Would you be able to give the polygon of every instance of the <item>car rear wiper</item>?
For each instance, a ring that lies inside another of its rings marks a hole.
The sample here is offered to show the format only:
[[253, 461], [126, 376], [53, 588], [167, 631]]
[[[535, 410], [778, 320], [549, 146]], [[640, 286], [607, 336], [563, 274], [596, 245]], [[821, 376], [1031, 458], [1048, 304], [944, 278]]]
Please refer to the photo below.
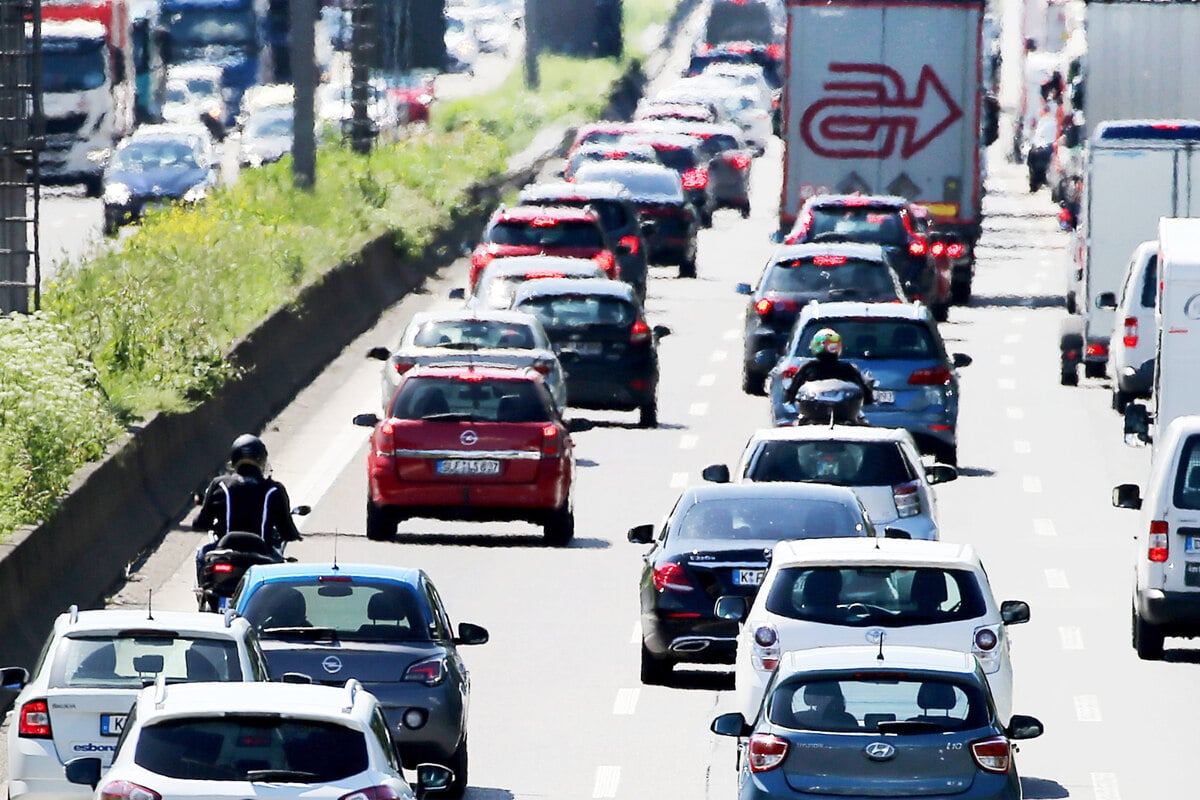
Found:
[[290, 627], [271, 627], [263, 629], [262, 634], [277, 638], [291, 638], [317, 640], [327, 639], [331, 641], [337, 641], [337, 631], [330, 627], [292, 626]]
[[475, 422], [473, 414], [461, 412], [443, 412], [424, 415], [420, 419], [423, 421], [460, 421]]
[[[879, 733], [889, 733], [901, 735], [912, 735], [942, 732], [948, 728], [936, 722], [917, 720], [894, 720], [892, 721], [880, 721], [876, 726]], [[956, 721], [947, 719], [950, 722]]]
[[316, 773], [298, 770], [275, 769], [248, 770], [245, 775], [246, 780], [253, 782], [302, 782], [311, 783], [316, 782], [319, 777]]
[[437, 345], [435, 347], [444, 349], [465, 350], [476, 350], [480, 349], [480, 344], [473, 342], [459, 342], [445, 343]]
[[828, 293], [830, 297], [862, 296], [863, 292], [860, 289], [852, 287], [830, 289]]

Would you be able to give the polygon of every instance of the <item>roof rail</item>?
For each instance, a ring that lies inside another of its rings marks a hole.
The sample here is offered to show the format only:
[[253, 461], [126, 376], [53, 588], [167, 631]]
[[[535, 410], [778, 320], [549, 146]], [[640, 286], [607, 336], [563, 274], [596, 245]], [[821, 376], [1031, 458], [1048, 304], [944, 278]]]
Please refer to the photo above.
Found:
[[68, 607], [69, 623], [73, 625], [78, 622], [79, 608], [77, 604], [73, 604]]
[[155, 708], [161, 710], [165, 704], [166, 696], [166, 690], [167, 686], [165, 672], [159, 672], [156, 678], [155, 683], [154, 702]]
[[350, 713], [353, 709], [354, 704], [358, 693], [362, 686], [357, 679], [351, 678], [346, 681], [344, 686], [347, 696], [348, 704], [341, 710], [345, 713]]
[[224, 617], [224, 626], [227, 628], [231, 628], [233, 620], [239, 616], [240, 616], [236, 610], [232, 608], [228, 608], [225, 612]]

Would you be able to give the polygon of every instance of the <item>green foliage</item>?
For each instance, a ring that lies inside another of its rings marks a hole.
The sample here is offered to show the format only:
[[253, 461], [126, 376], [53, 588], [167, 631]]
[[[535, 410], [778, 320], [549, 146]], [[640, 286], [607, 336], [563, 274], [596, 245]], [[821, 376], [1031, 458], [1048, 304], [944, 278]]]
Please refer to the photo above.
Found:
[[642, 38], [649, 27], [665, 25], [680, 0], [623, 0], [623, 32], [627, 50], [640, 58], [649, 55], [644, 45], [646, 44]]

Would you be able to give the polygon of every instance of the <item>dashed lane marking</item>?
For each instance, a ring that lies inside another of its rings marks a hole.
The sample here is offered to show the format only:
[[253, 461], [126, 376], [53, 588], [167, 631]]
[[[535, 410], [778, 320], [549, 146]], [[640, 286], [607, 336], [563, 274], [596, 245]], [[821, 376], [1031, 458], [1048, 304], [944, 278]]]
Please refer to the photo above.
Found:
[[1120, 800], [1120, 794], [1117, 779], [1115, 773], [1091, 773], [1091, 779], [1094, 795], [1094, 800]]
[[612, 798], [616, 796], [620, 778], [620, 766], [599, 766], [597, 770], [592, 798]]
[[709, 387], [715, 384], [717, 376], [711, 373], [701, 375], [698, 381], [698, 385], [702, 387]]
[[1016, 407], [1008, 407], [1006, 410], [1006, 415], [1009, 419], [1016, 420], [1020, 420], [1024, 418], [1024, 412], [1022, 408]]
[[669, 486], [673, 489], [686, 488], [688, 481], [688, 473], [684, 472], [677, 472], [672, 474]]
[[1059, 626], [1059, 632], [1060, 642], [1063, 650], [1079, 651], [1084, 649], [1083, 634], [1080, 628], [1072, 626]]
[[689, 410], [690, 415], [699, 417], [704, 416], [708, 413], [709, 405], [707, 402], [697, 402], [690, 405]]
[[1059, 568], [1049, 568], [1044, 571], [1046, 583], [1050, 589], [1069, 589], [1069, 583], [1065, 571]]
[[722, 362], [728, 359], [728, 351], [721, 350], [717, 350], [712, 353], [711, 357], [711, 361], [716, 362]]
[[1015, 356], [1010, 354], [1000, 355], [999, 363], [1004, 366], [1010, 366], [1015, 364]]
[[1102, 719], [1097, 695], [1078, 695], [1074, 697], [1074, 704], [1077, 717], [1080, 722], [1101, 722]]
[[736, 328], [734, 329], [729, 329], [724, 332], [722, 336], [723, 340], [730, 341], [738, 339], [741, 335], [741, 332]]
[[[1014, 452], [1021, 454], [1029, 454], [1031, 451], [1031, 445], [1029, 441], [1025, 440], [1014, 440], [1013, 445]], [[1015, 418], [1019, 419], [1021, 415], [1019, 415]], [[1021, 411], [1018, 408], [1017, 411]]]
[[1004, 337], [1003, 342], [1006, 344], [1015, 344], [1021, 341], [1021, 334], [1013, 334], [1009, 334]]
[[1016, 381], [1010, 378], [1001, 378], [997, 380], [997, 387], [1002, 390], [1015, 390], [1016, 386]]
[[637, 704], [639, 698], [640, 690], [636, 688], [623, 688], [618, 690], [613, 708], [613, 715], [632, 715], [635, 713]]
[[693, 434], [685, 434], [681, 437], [679, 445], [680, 449], [694, 449], [698, 443], [699, 437]]
[[1042, 484], [1041, 479], [1037, 476], [1025, 475], [1022, 479], [1022, 484], [1023, 490], [1027, 493], [1042, 493]]
[[1057, 531], [1053, 521], [1047, 518], [1035, 518], [1033, 521], [1033, 530], [1036, 535], [1043, 537], [1052, 537], [1057, 536]]

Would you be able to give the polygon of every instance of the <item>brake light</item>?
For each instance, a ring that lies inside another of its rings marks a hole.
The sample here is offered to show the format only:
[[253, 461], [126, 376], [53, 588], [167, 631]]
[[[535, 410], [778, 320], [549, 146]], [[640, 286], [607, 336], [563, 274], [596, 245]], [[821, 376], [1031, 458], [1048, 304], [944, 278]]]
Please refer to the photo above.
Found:
[[555, 363], [553, 359], [545, 358], [534, 359], [532, 366], [534, 370], [544, 376], [549, 376], [553, 371]]
[[942, 242], [932, 242], [929, 247], [930, 253], [935, 257], [941, 257], [946, 254], [946, 245]]
[[396, 373], [402, 375], [415, 366], [415, 362], [396, 359], [397, 360], [393, 360], [393, 366]]
[[560, 454], [559, 428], [551, 423], [542, 427], [542, 447], [541, 451], [543, 457], [556, 457]]
[[437, 656], [416, 663], [410, 666], [405, 672], [403, 680], [407, 682], [420, 682], [427, 686], [437, 686], [444, 680], [447, 673], [444, 656]]
[[393, 457], [395, 448], [394, 438], [395, 430], [395, 422], [392, 420], [387, 420], [380, 424], [377, 435], [376, 455], [382, 457]]
[[997, 773], [1007, 773], [1011, 760], [1010, 745], [1007, 739], [1001, 736], [997, 736], [975, 742], [971, 744], [972, 755], [978, 766], [986, 772]]
[[47, 702], [43, 700], [32, 700], [23, 705], [20, 712], [18, 734], [21, 738], [51, 738], [52, 734]]
[[495, 254], [485, 249], [477, 249], [472, 256], [472, 266], [482, 270], [485, 267], [495, 259]]
[[962, 243], [952, 242], [946, 246], [946, 253], [948, 257], [955, 259], [963, 257], [966, 251], [966, 247]]
[[1090, 343], [1086, 345], [1085, 352], [1085, 356], [1102, 357], [1107, 357], [1108, 353], [1107, 345], [1100, 343]]
[[1122, 341], [1125, 347], [1136, 347], [1139, 341], [1138, 328], [1138, 319], [1135, 317], [1127, 317], [1124, 321], [1124, 333]]
[[773, 301], [767, 298], [762, 298], [756, 302], [754, 308], [760, 317], [766, 317], [772, 311], [773, 305]]
[[1154, 520], [1150, 522], [1147, 555], [1149, 562], [1163, 563], [1167, 561], [1169, 553], [1169, 524], [1164, 520]]
[[543, 216], [541, 217], [537, 217], [531, 220], [530, 225], [536, 228], [543, 228], [554, 227], [558, 221], [551, 217]]
[[638, 236], [634, 235], [626, 235], [619, 240], [619, 246], [622, 246], [628, 249], [630, 255], [637, 255], [640, 251], [640, 241]]
[[783, 371], [781, 377], [784, 379], [789, 380], [795, 377], [799, 370], [799, 366], [795, 365], [788, 365]]
[[786, 757], [789, 745], [787, 740], [771, 734], [754, 734], [749, 738], [748, 753], [748, 762], [751, 773], [761, 773], [777, 768]]
[[655, 567], [652, 576], [654, 586], [659, 592], [670, 591], [690, 592], [695, 588], [680, 564], [673, 562], [666, 562]]
[[783, 45], [778, 43], [772, 43], [767, 46], [766, 53], [768, 57], [774, 60], [780, 60], [783, 56]]
[[558, 271], [530, 271], [525, 274], [525, 280], [532, 280], [546, 278], [561, 278], [565, 277], [565, 273]]
[[640, 344], [650, 341], [652, 333], [651, 329], [645, 321], [638, 319], [634, 323], [631, 329], [630, 340], [631, 344]]
[[910, 385], [946, 385], [950, 383], [951, 377], [951, 373], [949, 368], [945, 366], [939, 366], [919, 369], [910, 374], [907, 383]]
[[600, 251], [597, 255], [593, 257], [593, 261], [602, 268], [609, 278], [615, 280], [619, 279], [619, 272], [617, 269], [614, 254], [610, 251], [606, 249]]
[[903, 518], [915, 516], [921, 514], [921, 502], [917, 480], [893, 486], [893, 498], [899, 517]]
[[915, 238], [909, 243], [908, 250], [911, 256], [922, 256], [926, 254], [928, 249], [926, 242], [923, 238]]
[[709, 176], [707, 168], [699, 167], [695, 167], [685, 171], [682, 176], [682, 185], [684, 189], [691, 190], [702, 189], [708, 186]]
[[845, 256], [833, 255], [819, 255], [813, 257], [811, 263], [815, 266], [837, 266], [844, 265], [847, 260]]
[[401, 800], [402, 796], [389, 786], [383, 785], [378, 785], [359, 790], [342, 796], [339, 800]]
[[212, 569], [214, 573], [229, 573], [233, 572], [233, 565], [229, 563], [217, 563], [213, 565]]
[[99, 796], [100, 800], [161, 800], [161, 796], [156, 792], [125, 780], [117, 780], [109, 783], [102, 789]]
[[751, 164], [751, 158], [747, 155], [743, 153], [737, 153], [727, 157], [726, 161], [739, 170], [745, 170], [749, 168]]
[[474, 383], [477, 382], [482, 382], [486, 380], [485, 376], [475, 372], [471, 371], [466, 373], [460, 374], [453, 376], [455, 380]]

